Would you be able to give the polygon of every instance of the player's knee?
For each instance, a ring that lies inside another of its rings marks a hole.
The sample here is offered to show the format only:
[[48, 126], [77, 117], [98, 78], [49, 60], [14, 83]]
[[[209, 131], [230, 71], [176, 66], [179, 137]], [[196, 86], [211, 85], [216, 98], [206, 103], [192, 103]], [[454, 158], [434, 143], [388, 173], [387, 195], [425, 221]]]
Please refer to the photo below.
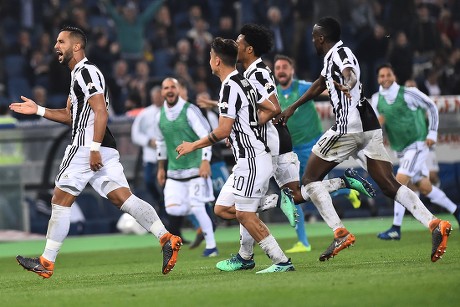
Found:
[[424, 178], [417, 186], [417, 187], [421, 194], [425, 195], [425, 196], [429, 194], [432, 190], [432, 185], [429, 179], [428, 178]]

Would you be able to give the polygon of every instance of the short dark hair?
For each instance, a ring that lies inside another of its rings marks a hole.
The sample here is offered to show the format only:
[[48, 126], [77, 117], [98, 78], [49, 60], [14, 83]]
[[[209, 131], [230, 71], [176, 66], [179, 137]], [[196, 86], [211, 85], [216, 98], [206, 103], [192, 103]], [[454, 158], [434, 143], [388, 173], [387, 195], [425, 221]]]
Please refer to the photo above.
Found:
[[238, 50], [238, 46], [236, 42], [234, 40], [230, 39], [224, 39], [220, 37], [216, 37], [212, 42], [211, 44], [211, 48], [219, 57], [225, 65], [230, 66], [234, 66], [236, 65]]
[[336, 42], [340, 41], [341, 35], [341, 28], [340, 24], [335, 18], [331, 17], [324, 17], [320, 19], [319, 19], [317, 23], [315, 24], [320, 27], [321, 27], [321, 32], [324, 37], [326, 41], [332, 42]]
[[281, 54], [276, 54], [274, 58], [274, 59], [273, 63], [277, 63], [275, 62], [279, 60], [284, 60], [288, 62], [290, 65], [294, 66], [294, 61], [291, 57]]
[[65, 31], [70, 32], [71, 37], [72, 37], [76, 38], [80, 40], [82, 45], [82, 49], [86, 49], [85, 48], [87, 44], [87, 37], [84, 31], [80, 28], [73, 26], [65, 26], [59, 31], [61, 32]]
[[389, 68], [390, 69], [394, 72], [393, 66], [389, 63], [384, 63], [380, 65], [379, 65], [376, 70], [376, 74], [378, 75], [381, 69], [385, 68]]
[[272, 32], [268, 29], [262, 26], [255, 24], [246, 24], [241, 28], [240, 33], [245, 36], [244, 38], [247, 43], [253, 48], [254, 54], [258, 57], [271, 51], [274, 45]]

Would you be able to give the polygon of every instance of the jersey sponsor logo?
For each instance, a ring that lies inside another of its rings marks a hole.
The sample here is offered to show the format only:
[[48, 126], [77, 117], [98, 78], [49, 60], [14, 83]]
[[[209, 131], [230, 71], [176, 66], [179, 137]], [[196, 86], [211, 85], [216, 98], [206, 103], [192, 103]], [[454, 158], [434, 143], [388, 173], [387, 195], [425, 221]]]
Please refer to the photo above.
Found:
[[220, 109], [227, 109], [229, 105], [228, 102], [220, 101], [219, 101], [217, 105]]
[[244, 87], [248, 87], [250, 85], [247, 79], [243, 79], [242, 78], [241, 83], [243, 86]]
[[275, 85], [269, 82], [267, 82], [264, 86], [268, 93], [270, 93], [275, 89]]
[[96, 92], [96, 88], [94, 83], [90, 82], [87, 85], [88, 90], [90, 94], [92, 94]]

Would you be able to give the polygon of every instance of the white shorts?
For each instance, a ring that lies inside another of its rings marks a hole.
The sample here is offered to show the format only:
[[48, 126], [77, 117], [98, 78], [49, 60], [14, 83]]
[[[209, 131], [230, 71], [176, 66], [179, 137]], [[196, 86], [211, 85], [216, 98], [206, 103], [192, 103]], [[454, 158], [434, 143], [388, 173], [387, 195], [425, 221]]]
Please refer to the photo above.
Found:
[[439, 172], [439, 163], [438, 163], [435, 149], [432, 146], [429, 150], [429, 151], [426, 162], [427, 162], [427, 167], [430, 172]]
[[188, 209], [184, 211], [189, 212], [192, 206], [204, 206], [206, 202], [209, 202], [214, 200], [212, 185], [212, 181], [210, 177], [206, 178], [199, 177], [188, 180], [182, 181], [167, 178], [164, 191], [165, 207], [172, 205], [186, 206]]
[[216, 205], [224, 206], [226, 207], [230, 207], [234, 205], [235, 203], [235, 196], [233, 192], [234, 175], [235, 174], [231, 173], [222, 187], [220, 191], [216, 201]]
[[[351, 157], [355, 159], [362, 159], [366, 156], [372, 159], [391, 162], [390, 158], [383, 144], [382, 130], [380, 129], [358, 133], [353, 133], [341, 135], [335, 131], [329, 129], [324, 133], [313, 147], [312, 152], [323, 160], [333, 162], [340, 163]], [[367, 161], [362, 161], [365, 167]], [[363, 154], [359, 154], [361, 150]]]
[[81, 193], [88, 183], [92, 186], [97, 193], [106, 198], [108, 193], [120, 187], [125, 187], [130, 188], [124, 173], [123, 167], [119, 160], [119, 152], [115, 149], [107, 147], [101, 147], [100, 150], [103, 166], [99, 171], [92, 171], [89, 164], [90, 158], [90, 147], [75, 146], [69, 145], [67, 147], [57, 175], [55, 181], [56, 187], [72, 195], [77, 196]]
[[299, 181], [299, 175], [300, 163], [298, 159], [297, 154], [293, 152], [289, 152], [278, 156], [272, 156], [274, 173], [273, 176], [279, 187], [282, 187], [288, 183], [293, 182]]
[[416, 183], [420, 181], [423, 177], [429, 178], [429, 170], [426, 163], [429, 153], [429, 149], [427, 145], [423, 141], [419, 141], [414, 143], [410, 145], [403, 151], [398, 153], [399, 162], [399, 166], [397, 172], [398, 173], [411, 177], [411, 182]]
[[215, 204], [228, 207], [235, 205], [236, 210], [241, 211], [256, 212], [261, 197], [263, 197], [268, 189], [269, 180], [272, 175], [272, 159], [270, 154], [264, 154], [255, 158], [246, 159], [244, 158], [239, 158], [237, 164], [234, 166], [232, 174], [228, 178], [221, 190]]

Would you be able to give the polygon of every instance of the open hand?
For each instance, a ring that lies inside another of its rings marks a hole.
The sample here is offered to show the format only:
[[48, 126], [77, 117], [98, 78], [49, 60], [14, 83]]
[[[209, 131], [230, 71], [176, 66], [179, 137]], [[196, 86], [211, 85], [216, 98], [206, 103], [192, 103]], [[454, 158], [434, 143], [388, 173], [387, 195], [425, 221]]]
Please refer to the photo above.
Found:
[[30, 115], [32, 114], [36, 114], [38, 108], [36, 103], [32, 100], [24, 96], [20, 96], [20, 98], [24, 101], [22, 102], [14, 102], [9, 105], [10, 110], [11, 110], [17, 113]]

